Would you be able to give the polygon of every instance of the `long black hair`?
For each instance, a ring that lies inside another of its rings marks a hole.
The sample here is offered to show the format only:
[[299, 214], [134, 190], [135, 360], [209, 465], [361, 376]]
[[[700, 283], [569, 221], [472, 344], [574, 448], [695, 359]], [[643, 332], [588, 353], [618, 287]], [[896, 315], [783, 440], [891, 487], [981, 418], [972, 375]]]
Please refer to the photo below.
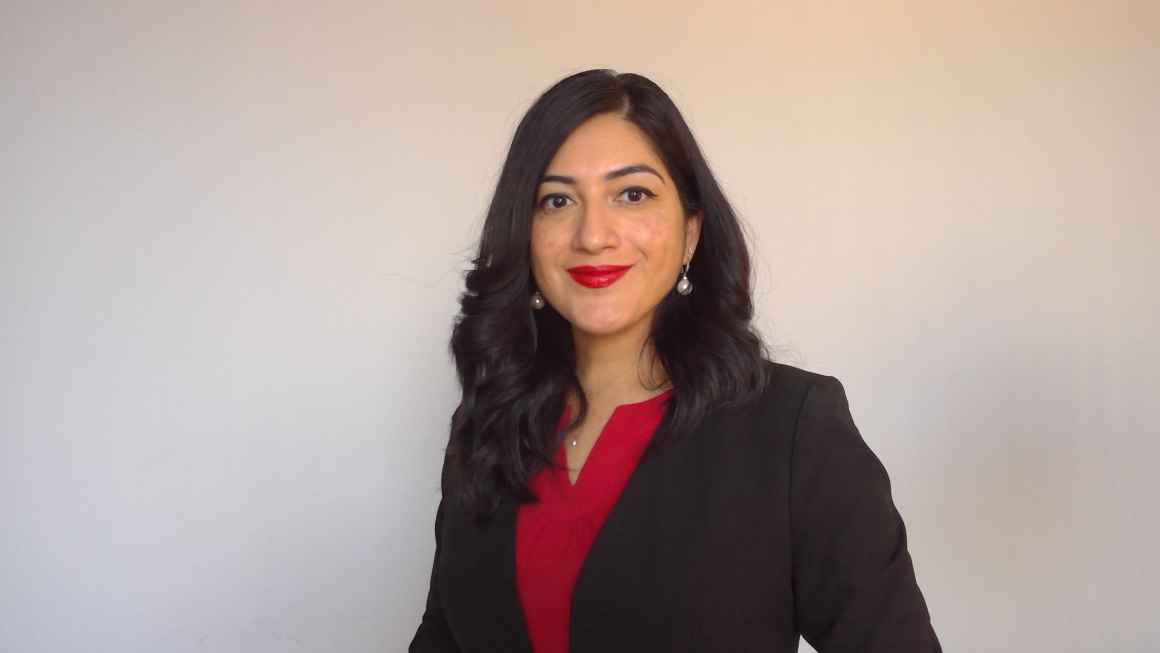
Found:
[[648, 137], [674, 181], [685, 216], [702, 213], [701, 237], [688, 273], [696, 291], [684, 296], [671, 291], [657, 307], [649, 338], [673, 388], [662, 419], [645, 455], [695, 428], [715, 408], [742, 403], [755, 397], [764, 388], [766, 347], [751, 325], [750, 258], [740, 225], [677, 107], [662, 89], [642, 75], [599, 69], [573, 74], [554, 84], [533, 103], [516, 130], [484, 222], [476, 257], [468, 271], [450, 344], [462, 390], [461, 402], [452, 417], [444, 489], [485, 519], [506, 495], [522, 502], [534, 499], [527, 482], [537, 470], [552, 463], [552, 455], [562, 439], [555, 430], [569, 389], [579, 397], [580, 409], [564, 432], [584, 419], [588, 404], [578, 379], [570, 324], [550, 306], [534, 312], [528, 302], [535, 289], [530, 260], [531, 224], [539, 181], [558, 148], [575, 128], [596, 114], [613, 113], [635, 124]]

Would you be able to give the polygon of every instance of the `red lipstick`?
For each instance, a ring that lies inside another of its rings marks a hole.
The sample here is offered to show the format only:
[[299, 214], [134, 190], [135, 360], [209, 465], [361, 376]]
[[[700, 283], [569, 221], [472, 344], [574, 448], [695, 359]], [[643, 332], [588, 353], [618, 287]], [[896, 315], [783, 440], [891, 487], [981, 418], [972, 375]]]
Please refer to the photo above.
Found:
[[607, 265], [591, 266], [586, 265], [573, 267], [567, 270], [576, 282], [586, 287], [593, 288], [601, 288], [609, 286], [620, 278], [632, 266], [616, 265]]

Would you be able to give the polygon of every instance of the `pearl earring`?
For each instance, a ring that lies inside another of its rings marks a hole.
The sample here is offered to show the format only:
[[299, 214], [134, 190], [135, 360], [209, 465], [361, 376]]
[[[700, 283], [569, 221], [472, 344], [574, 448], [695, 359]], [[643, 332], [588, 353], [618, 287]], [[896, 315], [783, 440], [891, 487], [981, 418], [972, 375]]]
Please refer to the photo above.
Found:
[[676, 285], [676, 289], [679, 294], [683, 296], [689, 295], [692, 291], [692, 284], [687, 275], [688, 270], [690, 266], [689, 263], [684, 263], [682, 267], [681, 276]]
[[531, 307], [535, 310], [541, 310], [545, 307], [546, 303], [543, 297], [539, 291], [535, 291], [531, 297], [530, 303]]

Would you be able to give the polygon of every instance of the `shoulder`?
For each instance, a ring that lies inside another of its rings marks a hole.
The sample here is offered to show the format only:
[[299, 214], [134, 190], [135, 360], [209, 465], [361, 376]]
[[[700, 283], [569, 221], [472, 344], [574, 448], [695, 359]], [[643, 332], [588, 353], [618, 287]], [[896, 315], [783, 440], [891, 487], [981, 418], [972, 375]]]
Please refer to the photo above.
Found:
[[719, 407], [706, 418], [700, 430], [704, 446], [722, 446], [751, 451], [773, 447], [775, 451], [786, 452], [790, 449], [803, 422], [810, 422], [810, 415], [821, 409], [832, 413], [841, 402], [836, 401], [838, 397], [844, 397], [841, 384], [835, 377], [794, 366], [765, 359], [762, 363], [764, 375], [764, 384], [761, 391], [742, 403]]
[[888, 493], [885, 469], [862, 435], [854, 420], [844, 386], [836, 377], [817, 373], [786, 365], [767, 362], [768, 383], [760, 403], [763, 411], [761, 420], [751, 420], [751, 427], [775, 423], [774, 440], [788, 458], [800, 478], [842, 479], [847, 488], [861, 487], [860, 491], [869, 491], [872, 484], [877, 491], [879, 483]]
[[787, 364], [764, 359], [762, 363], [765, 371], [767, 383], [766, 392], [767, 398], [780, 394], [799, 392], [803, 392], [815, 385], [831, 383], [838, 380], [834, 377]]
[[767, 415], [771, 411], [784, 415], [798, 416], [807, 405], [807, 400], [815, 404], [818, 398], [831, 403], [838, 396], [844, 396], [844, 388], [838, 378], [791, 365], [763, 359], [766, 384], [756, 404], [750, 409]]
[[837, 377], [766, 359], [762, 363], [765, 375], [765, 385], [758, 396], [742, 405], [719, 414], [716, 424], [732, 426], [732, 430], [746, 434], [741, 436], [748, 448], [767, 449], [772, 448], [778, 457], [791, 457], [795, 451], [801, 452], [800, 444], [804, 439], [812, 444], [806, 451], [818, 447], [824, 450], [839, 441], [850, 442], [861, 439], [854, 424], [844, 386]]
[[840, 440], [861, 442], [861, 437], [854, 423], [844, 385], [836, 377], [806, 370], [788, 365], [765, 361], [767, 384], [759, 402], [761, 410], [768, 416], [771, 412], [789, 433], [795, 443], [804, 438], [822, 442], [821, 446], [828, 446]]

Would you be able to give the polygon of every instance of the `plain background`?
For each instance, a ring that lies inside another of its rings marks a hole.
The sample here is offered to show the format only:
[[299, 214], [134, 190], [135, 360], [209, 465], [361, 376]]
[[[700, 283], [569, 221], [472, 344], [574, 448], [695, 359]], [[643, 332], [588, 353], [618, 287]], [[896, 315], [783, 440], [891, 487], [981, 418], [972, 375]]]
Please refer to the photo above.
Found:
[[0, 650], [18, 652], [165, 652], [402, 651], [418, 624], [430, 570], [440, 460], [458, 391], [446, 345], [465, 266], [516, 122], [539, 93], [567, 74], [598, 66], [647, 74], [680, 106], [752, 238], [759, 326], [779, 360], [839, 377], [863, 435], [886, 464], [936, 630], [948, 651], [1153, 651], [1160, 647], [1160, 527], [1157, 523], [1160, 277], [1160, 11], [1154, 1], [766, 1], [758, 2], [424, 3], [5, 3], [0, 6], [0, 518]]

